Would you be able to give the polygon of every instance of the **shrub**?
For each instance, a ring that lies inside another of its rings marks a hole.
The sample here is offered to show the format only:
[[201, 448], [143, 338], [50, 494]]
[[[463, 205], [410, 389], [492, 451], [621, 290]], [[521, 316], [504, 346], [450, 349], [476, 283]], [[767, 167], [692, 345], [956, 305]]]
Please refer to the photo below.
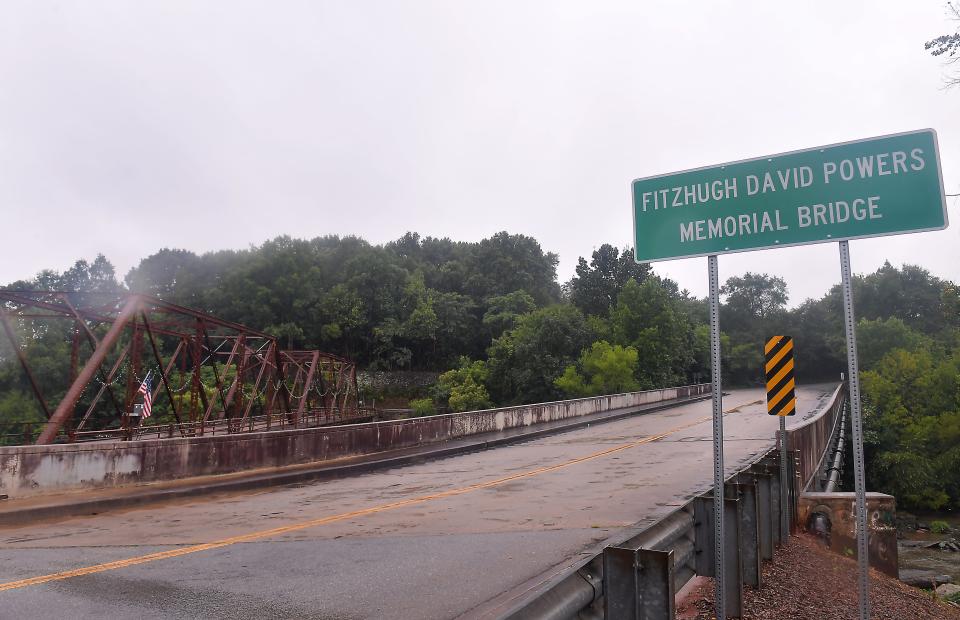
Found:
[[429, 398], [425, 398], [421, 399], [414, 399], [409, 402], [410, 408], [413, 409], [413, 416], [418, 417], [427, 416], [436, 414], [436, 411], [433, 399]]
[[484, 386], [475, 383], [470, 379], [459, 385], [454, 386], [451, 390], [449, 400], [449, 406], [454, 412], [472, 411], [490, 408], [492, 404], [490, 401], [488, 393]]
[[488, 375], [487, 365], [482, 361], [471, 361], [465, 357], [461, 357], [459, 368], [451, 370], [441, 374], [433, 391], [434, 398], [441, 403], [448, 403], [452, 410], [457, 412], [482, 409], [488, 408], [492, 406], [488, 392], [484, 384]]
[[574, 397], [600, 395], [634, 391], [641, 387], [634, 377], [638, 367], [638, 351], [631, 346], [612, 345], [606, 341], [601, 340], [593, 343], [591, 347], [583, 350], [579, 359], [579, 365], [583, 372], [579, 372], [576, 366], [568, 365], [561, 376], [553, 384], [568, 396]]
[[930, 528], [933, 533], [941, 534], [948, 533], [951, 529], [948, 523], [944, 521], [933, 521]]

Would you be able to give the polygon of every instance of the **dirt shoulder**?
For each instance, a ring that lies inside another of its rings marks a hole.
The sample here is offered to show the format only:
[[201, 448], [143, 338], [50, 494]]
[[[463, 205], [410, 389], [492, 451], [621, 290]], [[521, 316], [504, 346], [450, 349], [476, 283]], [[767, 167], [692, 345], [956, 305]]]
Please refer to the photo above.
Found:
[[[848, 620], [858, 618], [858, 607], [856, 577], [857, 565], [855, 561], [832, 553], [815, 538], [807, 535], [791, 536], [789, 545], [777, 551], [773, 561], [764, 564], [761, 590], [744, 587], [744, 619], [757, 620], [777, 619]], [[871, 571], [871, 619], [876, 620], [960, 620], [960, 608], [932, 598], [931, 594], [906, 585], [881, 573]], [[708, 620], [713, 618], [713, 580], [706, 580], [680, 604], [677, 618]]]

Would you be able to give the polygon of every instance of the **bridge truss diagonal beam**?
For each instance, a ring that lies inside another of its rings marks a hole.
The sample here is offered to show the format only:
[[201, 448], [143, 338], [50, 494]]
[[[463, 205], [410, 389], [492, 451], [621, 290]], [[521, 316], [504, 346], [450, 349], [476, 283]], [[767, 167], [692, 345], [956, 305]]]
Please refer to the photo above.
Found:
[[[275, 336], [147, 295], [68, 291], [0, 290], [0, 323], [46, 422], [35, 437], [37, 443], [101, 440], [126, 440], [150, 436], [191, 435], [262, 430], [278, 427], [320, 424], [368, 415], [360, 410], [355, 365], [350, 360], [322, 351], [281, 351]], [[58, 339], [64, 340], [70, 356], [68, 365], [54, 359], [56, 368], [69, 366], [60, 376], [39, 377], [30, 366], [30, 349], [44, 340], [59, 347]], [[152, 379], [151, 394], [156, 424], [138, 418], [134, 404], [140, 398], [139, 389], [148, 374]], [[33, 440], [32, 423], [25, 423], [27, 431], [0, 436], [0, 443], [9, 443], [10, 437]], [[65, 395], [55, 403], [49, 400], [49, 393]], [[115, 395], [113, 385], [122, 386]]]

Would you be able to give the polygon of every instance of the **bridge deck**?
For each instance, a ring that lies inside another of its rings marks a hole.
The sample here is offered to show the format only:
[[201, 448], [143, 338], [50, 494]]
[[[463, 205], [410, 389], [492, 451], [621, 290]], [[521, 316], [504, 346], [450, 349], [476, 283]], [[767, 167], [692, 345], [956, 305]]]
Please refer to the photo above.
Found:
[[[235, 618], [448, 618], [491, 609], [491, 600], [509, 598], [519, 585], [569, 560], [624, 527], [661, 515], [711, 483], [710, 400], [508, 446], [334, 481], [288, 486], [229, 497], [186, 501], [66, 521], [0, 530], [0, 608], [14, 617], [96, 616], [116, 618], [184, 618], [229, 616]], [[727, 467], [731, 471], [771, 445], [778, 420], [765, 414], [763, 390], [736, 390], [724, 399]], [[830, 396], [831, 386], [799, 387], [796, 423], [819, 408]]]

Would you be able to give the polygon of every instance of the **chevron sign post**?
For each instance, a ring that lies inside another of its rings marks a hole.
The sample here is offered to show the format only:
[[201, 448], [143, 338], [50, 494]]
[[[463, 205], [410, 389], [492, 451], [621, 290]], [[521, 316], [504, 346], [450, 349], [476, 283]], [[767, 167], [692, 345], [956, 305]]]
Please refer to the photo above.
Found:
[[[787, 480], [787, 443], [785, 417], [796, 413], [796, 401], [794, 371], [793, 342], [790, 336], [773, 336], [765, 343], [765, 371], [768, 414], [779, 416], [779, 435], [781, 480]], [[781, 510], [781, 539], [786, 540], [789, 534], [789, 522], [786, 510]], [[787, 485], [781, 484], [781, 506], [787, 506]]]

